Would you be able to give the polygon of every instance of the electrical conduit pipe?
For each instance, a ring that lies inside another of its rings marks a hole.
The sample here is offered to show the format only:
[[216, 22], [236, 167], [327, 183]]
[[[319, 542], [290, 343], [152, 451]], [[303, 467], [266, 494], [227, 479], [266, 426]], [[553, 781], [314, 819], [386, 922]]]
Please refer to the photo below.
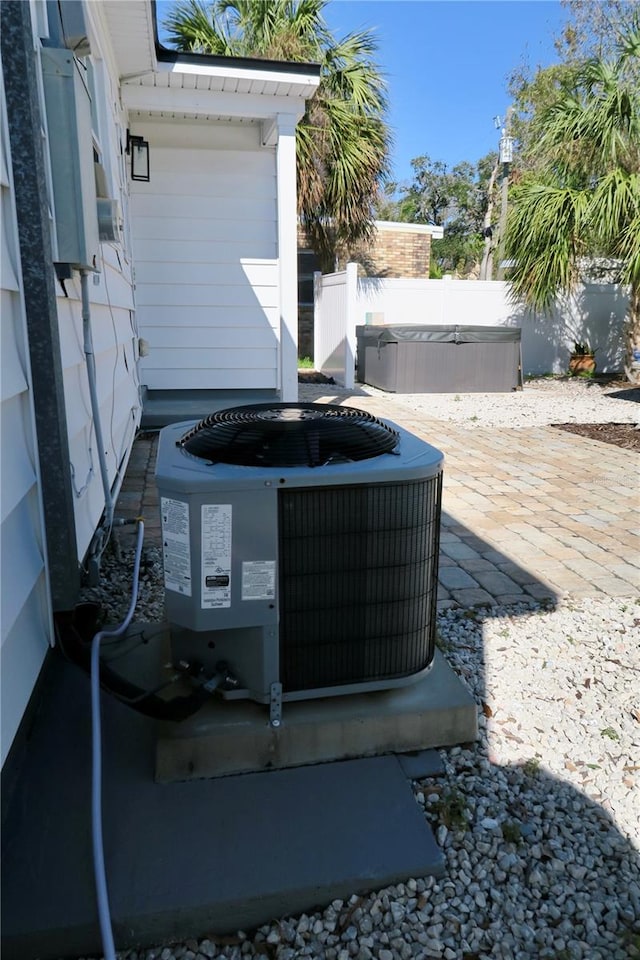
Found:
[[107, 538], [112, 527], [115, 507], [114, 499], [111, 492], [100, 416], [96, 382], [96, 369], [91, 327], [91, 317], [88, 280], [89, 270], [80, 270], [83, 335], [83, 348], [85, 353], [91, 408], [96, 439], [100, 472], [103, 487], [105, 503], [105, 528], [107, 532]]

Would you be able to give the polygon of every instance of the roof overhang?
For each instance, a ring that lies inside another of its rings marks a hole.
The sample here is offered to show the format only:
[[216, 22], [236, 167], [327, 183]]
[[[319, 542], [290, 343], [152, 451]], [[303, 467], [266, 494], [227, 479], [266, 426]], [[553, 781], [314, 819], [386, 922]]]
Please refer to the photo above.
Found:
[[393, 221], [380, 221], [378, 220], [374, 222], [377, 230], [389, 232], [400, 232], [407, 233], [426, 234], [430, 235], [432, 239], [442, 239], [444, 235], [444, 230], [443, 226], [432, 224], [425, 224], [409, 223]]
[[[156, 39], [154, 13], [151, 0], [104, 0], [98, 5], [108, 31], [120, 80], [124, 81], [154, 71], [157, 65], [156, 50]], [[89, 9], [93, 8], [94, 4], [88, 4]]]
[[[274, 95], [306, 99], [312, 97], [318, 87], [320, 76], [320, 64], [312, 63], [266, 60], [261, 58], [233, 57], [192, 53], [184, 53], [167, 49], [158, 44], [156, 48], [159, 73], [169, 72], [169, 76], [198, 75], [203, 78], [208, 77], [209, 88], [237, 92]], [[208, 83], [202, 82], [205, 89]]]
[[121, 86], [124, 105], [132, 112], [149, 116], [160, 116], [171, 119], [180, 118], [263, 120], [286, 112], [298, 119], [304, 114], [306, 100], [313, 96], [319, 84], [319, 66], [306, 64], [273, 63], [269, 61], [238, 60], [234, 58], [173, 54], [158, 65], [156, 70], [144, 76], [128, 80]]
[[265, 122], [265, 144], [273, 139], [269, 122], [286, 114], [296, 123], [304, 113], [306, 100], [313, 96], [320, 82], [319, 64], [273, 61], [255, 58], [236, 58], [168, 50], [158, 43], [154, 3], [150, 0], [104, 0], [98, 5], [89, 5], [94, 13], [98, 11], [109, 36], [120, 83], [122, 102], [131, 115], [141, 118], [159, 118], [170, 121], [185, 120]]
[[99, 9], [110, 38], [125, 105], [134, 110], [153, 113], [214, 117], [260, 119], [273, 116], [280, 109], [302, 116], [305, 101], [313, 96], [319, 84], [321, 67], [317, 64], [274, 61], [255, 58], [236, 58], [168, 50], [158, 43], [154, 3], [150, 0], [102, 0]]

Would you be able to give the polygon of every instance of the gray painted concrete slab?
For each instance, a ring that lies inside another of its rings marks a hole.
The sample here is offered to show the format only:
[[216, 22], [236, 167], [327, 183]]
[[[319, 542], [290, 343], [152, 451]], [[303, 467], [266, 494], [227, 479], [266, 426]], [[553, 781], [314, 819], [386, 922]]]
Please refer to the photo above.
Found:
[[[408, 779], [394, 756], [301, 767], [282, 771], [161, 785], [153, 780], [154, 723], [107, 697], [103, 697], [104, 787], [103, 794], [105, 853], [116, 944], [119, 948], [256, 926], [275, 917], [307, 910], [339, 897], [443, 870], [442, 856], [412, 794]], [[101, 952], [94, 899], [90, 829], [90, 697], [88, 678], [77, 668], [52, 655], [42, 703], [33, 725], [21, 777], [10, 802], [2, 833], [2, 960], [41, 960]]]
[[226, 775], [241, 772], [288, 767], [303, 764], [411, 751], [472, 741], [477, 738], [477, 707], [471, 695], [437, 649], [433, 665], [426, 676], [405, 686], [385, 691], [325, 699], [282, 703], [282, 725], [276, 729], [269, 726], [267, 708], [248, 701], [221, 702], [214, 699], [193, 717], [181, 724], [165, 725], [158, 739], [156, 775], [160, 782]]
[[423, 779], [429, 777], [442, 776], [445, 772], [444, 764], [437, 750], [433, 749], [427, 749], [403, 754], [399, 754], [397, 758], [406, 776], [413, 780]]

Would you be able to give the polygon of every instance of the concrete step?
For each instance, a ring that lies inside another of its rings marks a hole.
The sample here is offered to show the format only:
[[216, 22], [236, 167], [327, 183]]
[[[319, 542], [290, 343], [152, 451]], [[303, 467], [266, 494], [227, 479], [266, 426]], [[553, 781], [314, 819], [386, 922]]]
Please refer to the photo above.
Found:
[[145, 389], [143, 399], [143, 409], [141, 425], [145, 429], [157, 429], [169, 424], [189, 420], [199, 420], [217, 410], [244, 405], [279, 401], [279, 393], [274, 390], [241, 390], [231, 391], [209, 390], [149, 390]]

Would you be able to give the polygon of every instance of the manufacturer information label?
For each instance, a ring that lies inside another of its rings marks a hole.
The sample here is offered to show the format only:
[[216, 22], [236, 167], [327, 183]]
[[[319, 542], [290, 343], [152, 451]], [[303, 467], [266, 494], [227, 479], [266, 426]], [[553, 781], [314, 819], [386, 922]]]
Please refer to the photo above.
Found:
[[192, 595], [191, 564], [189, 538], [189, 508], [187, 503], [168, 498], [161, 497], [161, 509], [165, 588], [187, 596]]
[[209, 609], [231, 607], [231, 555], [232, 533], [232, 506], [228, 504], [216, 504], [214, 505], [201, 505], [202, 532], [202, 598], [201, 607]]
[[242, 600], [274, 599], [275, 593], [275, 561], [248, 561], [242, 563]]

